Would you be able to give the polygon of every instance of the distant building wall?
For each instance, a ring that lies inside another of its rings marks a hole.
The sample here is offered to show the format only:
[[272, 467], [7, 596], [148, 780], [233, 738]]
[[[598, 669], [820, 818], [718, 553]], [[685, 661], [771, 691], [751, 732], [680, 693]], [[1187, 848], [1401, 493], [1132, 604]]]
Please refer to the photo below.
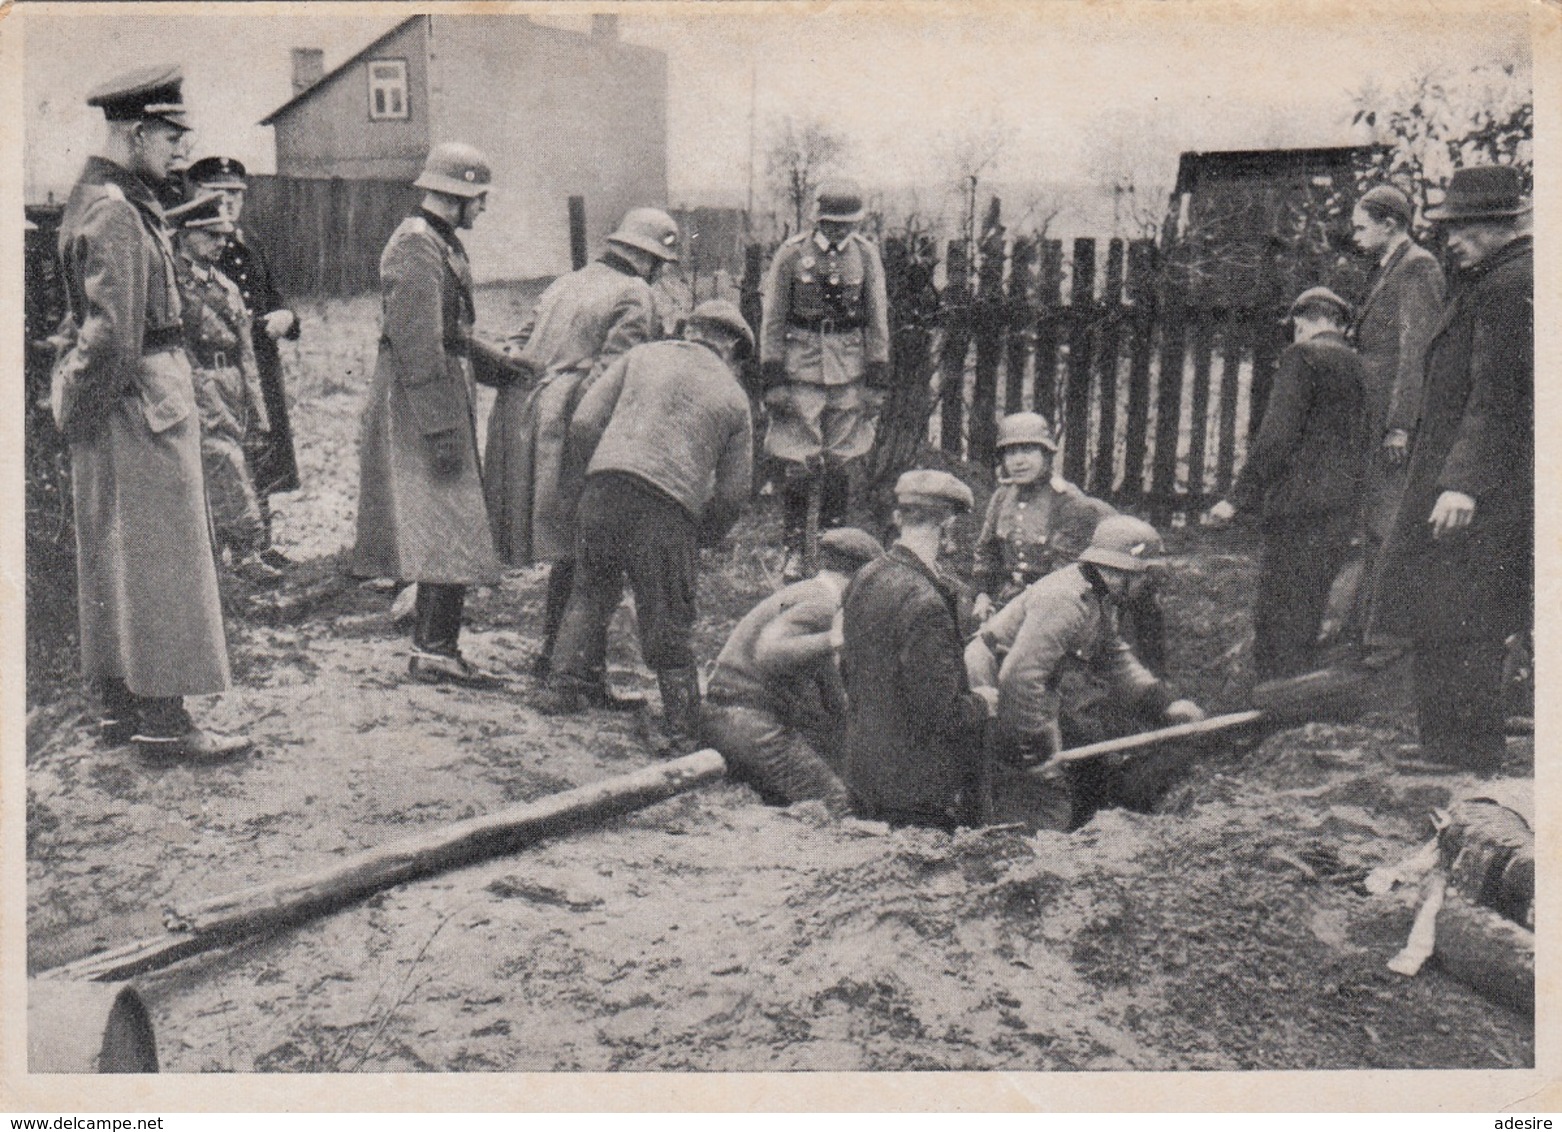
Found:
[[[278, 175], [290, 177], [334, 177], [409, 180], [416, 176], [430, 144], [430, 103], [427, 59], [429, 18], [420, 16], [374, 47], [366, 56], [326, 79], [301, 100], [280, 113], [274, 120]], [[375, 60], [404, 60], [406, 64], [407, 118], [370, 118], [369, 64]]]
[[466, 140], [486, 150], [494, 164], [494, 186], [485, 215], [464, 235], [478, 280], [531, 278], [570, 270], [567, 201], [572, 194], [585, 197], [589, 251], [595, 256], [624, 211], [636, 205], [666, 203], [666, 61], [662, 53], [602, 35], [589, 36], [539, 25], [516, 16], [433, 16], [431, 38], [434, 100], [432, 140]]

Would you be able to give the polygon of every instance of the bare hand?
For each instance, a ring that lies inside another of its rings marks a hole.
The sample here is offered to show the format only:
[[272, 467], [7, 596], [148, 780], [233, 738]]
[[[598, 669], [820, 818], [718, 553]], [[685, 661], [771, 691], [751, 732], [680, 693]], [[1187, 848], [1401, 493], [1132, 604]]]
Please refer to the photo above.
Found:
[[1391, 467], [1399, 466], [1407, 459], [1410, 440], [1408, 431], [1401, 429], [1393, 429], [1386, 434], [1382, 446], [1382, 454], [1385, 461]]
[[1433, 539], [1461, 531], [1470, 525], [1475, 513], [1476, 501], [1462, 492], [1444, 491], [1438, 498], [1427, 522], [1431, 523]]
[[430, 458], [433, 471], [436, 476], [447, 477], [458, 475], [462, 469], [463, 457], [458, 431], [453, 429], [431, 435], [425, 438], [429, 446]]
[[268, 336], [274, 340], [282, 339], [291, 332], [296, 323], [296, 317], [292, 311], [284, 309], [280, 309], [266, 314], [263, 320], [265, 330]]
[[972, 615], [979, 622], [984, 622], [994, 613], [994, 601], [987, 593], [979, 593], [974, 599], [972, 607]]
[[988, 686], [984, 686], [973, 689], [984, 702], [989, 718], [996, 715], [998, 704], [998, 689]]
[[1236, 513], [1234, 505], [1228, 500], [1222, 499], [1209, 509], [1206, 517], [1212, 526], [1225, 526], [1232, 522]]
[[1167, 722], [1174, 725], [1200, 722], [1206, 718], [1206, 714], [1200, 706], [1191, 700], [1180, 699], [1169, 705], [1165, 711], [1164, 717]]

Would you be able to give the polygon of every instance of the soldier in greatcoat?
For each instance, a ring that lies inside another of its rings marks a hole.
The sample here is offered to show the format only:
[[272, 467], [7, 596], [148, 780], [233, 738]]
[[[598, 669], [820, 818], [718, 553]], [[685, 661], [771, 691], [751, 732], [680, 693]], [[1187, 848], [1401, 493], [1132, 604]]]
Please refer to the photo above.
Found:
[[202, 432], [202, 451], [208, 498], [219, 549], [230, 553], [236, 573], [258, 582], [275, 581], [279, 572], [259, 556], [269, 541], [245, 451], [247, 436], [266, 433], [269, 427], [251, 336], [249, 315], [236, 285], [216, 266], [227, 234], [233, 229], [220, 195], [211, 193], [169, 210], [166, 217], [176, 230], [176, 264], [186, 338]]
[[759, 352], [769, 423], [764, 442], [766, 455], [783, 462], [782, 513], [788, 560], [785, 570], [789, 580], [801, 576], [801, 554], [810, 493], [820, 491], [820, 527], [829, 528], [845, 522], [849, 504], [849, 462], [869, 453], [890, 375], [888, 305], [884, 271], [877, 247], [854, 229], [865, 214], [860, 188], [849, 182], [833, 182], [820, 186], [814, 230], [791, 237], [777, 251], [765, 282]]
[[364, 413], [354, 571], [365, 577], [389, 577], [417, 583], [410, 676], [417, 681], [492, 688], [501, 682], [468, 661], [458, 649], [466, 588], [497, 581], [500, 573], [484, 504], [476, 438], [474, 360], [487, 369], [489, 349], [472, 341], [474, 316], [471, 269], [457, 230], [470, 228], [485, 206], [492, 173], [486, 157], [471, 145], [443, 142], [432, 149], [414, 186], [426, 189], [421, 208], [397, 227], [381, 256], [383, 321], [377, 364]]
[[246, 168], [238, 159], [211, 155], [191, 164], [184, 177], [195, 193], [214, 191], [223, 194], [234, 229], [224, 242], [217, 266], [237, 287], [252, 321], [252, 338], [269, 428], [249, 436], [245, 449], [267, 534], [267, 543], [260, 558], [273, 567], [286, 567], [290, 560], [271, 545], [272, 516], [269, 496], [298, 490], [300, 482], [285, 385], [285, 371], [277, 342], [299, 340], [302, 324], [276, 286], [265, 256], [240, 225], [248, 186]]
[[1393, 524], [1405, 483], [1407, 456], [1419, 413], [1426, 349], [1444, 306], [1445, 276], [1436, 258], [1410, 237], [1415, 209], [1406, 195], [1391, 185], [1378, 185], [1364, 194], [1352, 211], [1353, 238], [1359, 250], [1376, 258], [1367, 294], [1355, 316], [1350, 332], [1365, 368], [1366, 437], [1370, 449], [1362, 491], [1360, 534], [1365, 552], [1353, 619], [1367, 649], [1381, 652], [1394, 646], [1371, 623], [1373, 567]]
[[1518, 170], [1507, 165], [1456, 170], [1443, 202], [1426, 217], [1444, 227], [1446, 248], [1460, 274], [1428, 347], [1422, 398], [1412, 442], [1405, 494], [1383, 555], [1378, 615], [1383, 631], [1411, 639], [1422, 755], [1430, 762], [1482, 771], [1498, 768], [1505, 752], [1502, 683], [1506, 639], [1530, 626], [1533, 614], [1534, 434], [1534, 309], [1533, 242], [1526, 228], [1531, 208]]
[[[577, 403], [604, 369], [633, 346], [661, 337], [651, 285], [665, 265], [677, 261], [678, 227], [671, 217], [657, 208], [631, 209], [608, 239], [608, 248], [596, 261], [555, 281], [545, 290], [529, 318], [506, 346], [536, 382], [500, 389], [489, 419], [485, 451], [486, 495], [498, 555], [509, 566], [550, 563], [544, 610], [544, 641], [534, 664], [534, 675], [545, 680], [573, 578], [575, 518], [585, 468], [568, 450], [568, 427]], [[616, 699], [600, 681], [597, 692], [598, 707], [634, 707], [635, 701]]]
[[71, 310], [60, 330], [52, 396], [55, 419], [70, 445], [78, 557], [80, 626], [83, 672], [100, 701], [100, 737], [111, 744], [131, 741], [152, 757], [197, 760], [234, 756], [252, 748], [249, 740], [215, 737], [198, 728], [184, 709], [183, 697], [221, 692], [229, 686], [229, 666], [203, 486], [200, 427], [183, 333], [173, 251], [154, 189], [184, 149], [187, 131], [180, 68], [154, 65], [117, 78], [92, 92], [87, 104], [103, 109], [109, 130], [102, 156], [91, 156], [66, 205], [58, 240]]

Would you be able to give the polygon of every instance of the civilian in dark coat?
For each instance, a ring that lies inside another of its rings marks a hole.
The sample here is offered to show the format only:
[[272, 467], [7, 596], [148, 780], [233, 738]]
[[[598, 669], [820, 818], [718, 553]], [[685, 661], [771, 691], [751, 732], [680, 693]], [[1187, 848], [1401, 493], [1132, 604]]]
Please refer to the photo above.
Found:
[[1443, 205], [1427, 217], [1447, 225], [1447, 248], [1462, 273], [1428, 349], [1424, 389], [1403, 502], [1383, 557], [1378, 612], [1382, 629], [1413, 640], [1421, 746], [1427, 759], [1479, 769], [1495, 768], [1504, 752], [1501, 676], [1506, 637], [1527, 627], [1532, 618], [1534, 408], [1533, 247], [1525, 228], [1528, 207], [1517, 171], [1505, 166], [1456, 171]]
[[845, 748], [845, 780], [857, 811], [870, 818], [951, 829], [958, 824], [976, 824], [983, 807], [981, 784], [982, 730], [996, 700], [973, 693], [967, 681], [954, 590], [934, 569], [943, 530], [955, 515], [972, 507], [970, 489], [948, 473], [922, 470], [905, 473], [896, 485], [900, 539], [887, 554], [862, 568], [844, 594], [841, 666], [849, 703]]
[[1290, 311], [1296, 340], [1282, 354], [1261, 423], [1231, 497], [1211, 510], [1215, 521], [1228, 521], [1238, 510], [1258, 516], [1262, 532], [1260, 573], [1254, 614], [1256, 675], [1264, 681], [1310, 670], [1331, 584], [1346, 558], [1358, 509], [1367, 445], [1363, 407], [1365, 376], [1361, 360], [1343, 337], [1350, 311], [1346, 303], [1327, 288], [1315, 287], [1298, 296]]

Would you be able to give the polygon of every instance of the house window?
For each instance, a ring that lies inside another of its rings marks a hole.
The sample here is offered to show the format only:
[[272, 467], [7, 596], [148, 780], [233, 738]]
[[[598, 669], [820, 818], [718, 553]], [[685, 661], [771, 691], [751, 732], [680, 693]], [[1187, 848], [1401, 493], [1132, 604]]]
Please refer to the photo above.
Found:
[[368, 63], [369, 89], [369, 116], [371, 120], [390, 119], [407, 119], [409, 115], [407, 88], [406, 61], [399, 60], [373, 60]]

